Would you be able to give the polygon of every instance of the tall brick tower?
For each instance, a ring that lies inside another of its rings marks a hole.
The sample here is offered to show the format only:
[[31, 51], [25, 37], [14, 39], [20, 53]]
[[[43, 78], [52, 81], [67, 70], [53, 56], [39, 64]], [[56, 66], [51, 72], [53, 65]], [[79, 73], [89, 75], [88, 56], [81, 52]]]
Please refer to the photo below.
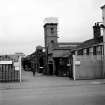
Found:
[[52, 75], [53, 73], [53, 49], [57, 47], [58, 43], [57, 38], [58, 38], [57, 33], [57, 28], [58, 22], [57, 18], [52, 17], [50, 18], [46, 18], [44, 22], [44, 37], [45, 43], [46, 57], [46, 65], [47, 69], [46, 67], [46, 73]]
[[49, 54], [53, 52], [51, 51], [56, 47], [58, 42], [57, 41], [58, 36], [57, 35], [57, 28], [58, 22], [57, 18], [52, 17], [50, 18], [46, 18], [44, 22], [44, 36], [45, 44], [45, 48], [48, 48], [48, 52]]

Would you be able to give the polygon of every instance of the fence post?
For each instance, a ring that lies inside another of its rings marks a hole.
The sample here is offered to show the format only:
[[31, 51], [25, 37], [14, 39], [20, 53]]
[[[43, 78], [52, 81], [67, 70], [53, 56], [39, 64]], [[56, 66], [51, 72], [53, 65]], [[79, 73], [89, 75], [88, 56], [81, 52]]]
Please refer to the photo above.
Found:
[[74, 80], [76, 80], [76, 76], [75, 78], [76, 75], [75, 70], [75, 55], [73, 55], [73, 76]]
[[20, 84], [22, 82], [22, 78], [21, 69], [21, 55], [19, 58], [19, 64], [20, 72], [19, 70], [20, 76]]

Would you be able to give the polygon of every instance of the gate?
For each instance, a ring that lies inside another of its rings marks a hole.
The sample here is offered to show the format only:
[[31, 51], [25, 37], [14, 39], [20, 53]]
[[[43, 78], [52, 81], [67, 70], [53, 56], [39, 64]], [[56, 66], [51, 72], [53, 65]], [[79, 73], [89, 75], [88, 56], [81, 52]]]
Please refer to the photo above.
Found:
[[15, 71], [14, 66], [13, 68], [13, 64], [0, 64], [0, 82], [8, 82], [19, 81], [19, 71]]
[[[19, 81], [20, 79], [20, 77], [19, 70], [16, 70], [16, 67], [14, 65], [14, 61], [10, 59], [6, 60], [8, 59], [5, 59], [5, 56], [2, 56], [0, 60], [0, 82], [10, 82]], [[2, 60], [2, 58], [3, 58], [3, 59]]]

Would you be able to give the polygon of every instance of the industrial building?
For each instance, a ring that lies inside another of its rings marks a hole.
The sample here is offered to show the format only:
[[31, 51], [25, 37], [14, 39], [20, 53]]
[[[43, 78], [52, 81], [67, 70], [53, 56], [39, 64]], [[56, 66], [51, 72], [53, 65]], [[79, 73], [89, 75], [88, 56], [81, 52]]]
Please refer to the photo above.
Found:
[[96, 22], [93, 27], [93, 38], [80, 43], [80, 42], [61, 43], [58, 42], [57, 28], [58, 22], [57, 18], [47, 18], [45, 19], [44, 28], [44, 37], [45, 43], [46, 59], [46, 63], [47, 67], [46, 72], [51, 75], [64, 76], [68, 76], [73, 79], [75, 80], [78, 79], [90, 79], [105, 78], [105, 5], [101, 7], [102, 11], [102, 16], [103, 22]]

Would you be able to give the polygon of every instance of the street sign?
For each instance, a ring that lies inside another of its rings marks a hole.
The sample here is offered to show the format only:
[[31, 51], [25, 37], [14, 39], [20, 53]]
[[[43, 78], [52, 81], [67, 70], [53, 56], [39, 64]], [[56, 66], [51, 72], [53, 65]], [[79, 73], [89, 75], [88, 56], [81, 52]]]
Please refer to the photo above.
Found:
[[75, 61], [75, 65], [80, 65], [80, 61]]
[[14, 66], [17, 67], [19, 67], [20, 63], [19, 65], [19, 62], [14, 62]]
[[15, 67], [16, 72], [17, 71], [20, 71], [20, 67]]

